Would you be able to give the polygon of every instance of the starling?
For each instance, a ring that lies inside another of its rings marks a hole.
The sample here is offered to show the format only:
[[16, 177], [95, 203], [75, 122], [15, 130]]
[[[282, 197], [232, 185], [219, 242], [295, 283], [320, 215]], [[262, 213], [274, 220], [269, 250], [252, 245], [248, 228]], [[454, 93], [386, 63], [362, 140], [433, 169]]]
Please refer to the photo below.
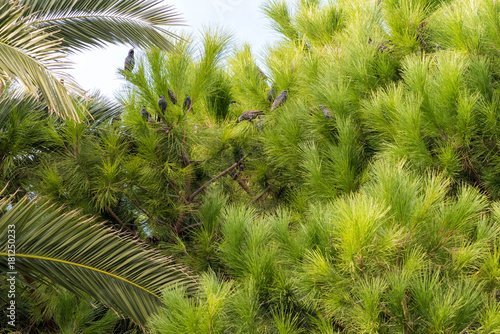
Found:
[[275, 94], [274, 85], [272, 85], [268, 92], [267, 97], [268, 102], [271, 103], [275, 100], [276, 96]]
[[284, 90], [286, 91], [281, 91], [279, 95], [275, 100], [272, 105], [271, 110], [272, 111], [281, 106], [281, 105], [286, 102], [288, 90]]
[[327, 108], [323, 105], [319, 105], [319, 106], [325, 117], [325, 118], [330, 119], [332, 119], [333, 118], [331, 110]]
[[151, 116], [147, 111], [145, 106], [143, 104], [141, 109], [140, 112], [140, 113], [143, 119], [147, 121]]
[[135, 64], [134, 55], [134, 49], [130, 49], [128, 55], [125, 60], [124, 69], [126, 71], [127, 71], [131, 72], [133, 69]]
[[186, 93], [185, 98], [183, 105], [183, 111], [188, 111], [191, 106], [192, 102], [190, 97]]
[[177, 104], [177, 97], [169, 88], [168, 91], [168, 95], [172, 103], [175, 105]]
[[160, 99], [158, 100], [158, 104], [160, 109], [163, 114], [164, 114], [167, 108], [167, 102], [164, 96], [162, 95], [160, 95]]
[[238, 122], [243, 122], [241, 121], [246, 120], [250, 121], [261, 115], [265, 115], [264, 114], [262, 111], [250, 110], [252, 111], [247, 111], [243, 112], [241, 116], [238, 118]]

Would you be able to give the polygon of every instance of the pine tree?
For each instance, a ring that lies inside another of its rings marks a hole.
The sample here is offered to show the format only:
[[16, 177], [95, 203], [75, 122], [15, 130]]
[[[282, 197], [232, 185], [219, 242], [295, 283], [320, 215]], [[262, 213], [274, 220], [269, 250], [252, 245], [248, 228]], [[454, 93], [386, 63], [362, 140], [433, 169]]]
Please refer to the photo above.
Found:
[[[141, 244], [149, 243], [163, 260], [166, 255], [200, 276], [181, 279], [183, 284], [163, 286], [163, 300], [152, 307], [159, 312], [148, 317], [133, 315], [133, 305], [121, 313], [154, 333], [423, 333], [500, 332], [500, 208], [498, 103], [498, 82], [500, 9], [495, 1], [433, 0], [332, 1], [300, 0], [292, 5], [280, 0], [272, 0], [262, 7], [281, 40], [256, 56], [247, 44], [237, 48], [227, 31], [207, 29], [200, 38], [185, 35], [171, 54], [156, 48], [148, 49], [136, 62], [133, 73], [123, 73], [127, 84], [117, 106], [96, 97], [80, 110], [84, 123], [37, 116], [44, 111], [32, 100], [37, 111], [18, 124], [15, 112], [0, 122], [4, 130], [0, 148], [12, 163], [1, 165], [3, 182], [11, 178], [10, 192], [19, 187], [22, 194], [35, 194], [101, 219], [104, 225]], [[188, 108], [168, 102], [165, 113], [158, 108], [158, 98], [170, 90], [178, 97], [189, 95], [193, 101]], [[288, 91], [287, 102], [272, 111], [267, 96], [271, 86], [277, 92]], [[262, 110], [264, 114], [250, 122], [237, 122], [238, 117], [247, 110]], [[106, 323], [105, 311], [98, 309], [80, 323]], [[72, 296], [60, 290], [41, 304], [63, 303]], [[68, 324], [56, 311], [51, 314], [61, 329]], [[18, 131], [29, 134], [27, 142], [19, 141]], [[79, 299], [80, 312], [86, 315], [84, 299]], [[27, 295], [27, 302], [37, 306], [35, 297]], [[119, 320], [115, 326], [123, 329], [128, 323]], [[154, 284], [156, 293], [162, 284]]]

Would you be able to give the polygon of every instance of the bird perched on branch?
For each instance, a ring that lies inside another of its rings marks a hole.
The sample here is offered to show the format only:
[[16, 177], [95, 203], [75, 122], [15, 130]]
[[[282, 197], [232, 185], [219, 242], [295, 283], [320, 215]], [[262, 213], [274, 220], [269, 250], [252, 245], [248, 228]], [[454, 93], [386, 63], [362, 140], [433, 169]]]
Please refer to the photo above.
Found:
[[325, 117], [325, 118], [330, 119], [334, 118], [333, 117], [331, 110], [327, 108], [323, 105], [319, 105], [319, 106]]
[[279, 95], [275, 100], [272, 105], [271, 110], [272, 111], [279, 107], [286, 102], [288, 90], [284, 90], [286, 91], [281, 91]]
[[158, 101], [158, 105], [162, 113], [164, 114], [167, 108], [167, 102], [164, 96], [162, 95], [160, 95], [160, 97]]
[[242, 115], [238, 118], [238, 122], [242, 122], [243, 120], [247, 120], [251, 122], [254, 119], [261, 115], [265, 115], [264, 114], [262, 111], [250, 110], [251, 111], [246, 111], [242, 113]]
[[276, 96], [275, 94], [274, 85], [272, 85], [268, 92], [267, 97], [268, 102], [271, 103], [275, 100]]
[[186, 93], [183, 105], [183, 111], [188, 111], [191, 106], [192, 102], [190, 97]]
[[135, 64], [134, 55], [134, 49], [130, 49], [128, 53], [128, 55], [125, 60], [124, 66], [124, 70], [127, 71], [131, 72], [133, 69]]
[[172, 104], [176, 105], [177, 103], [177, 97], [169, 88], [168, 90], [168, 95], [172, 103]]
[[147, 111], [145, 106], [143, 104], [141, 109], [140, 112], [140, 113], [143, 119], [147, 121], [151, 116]]

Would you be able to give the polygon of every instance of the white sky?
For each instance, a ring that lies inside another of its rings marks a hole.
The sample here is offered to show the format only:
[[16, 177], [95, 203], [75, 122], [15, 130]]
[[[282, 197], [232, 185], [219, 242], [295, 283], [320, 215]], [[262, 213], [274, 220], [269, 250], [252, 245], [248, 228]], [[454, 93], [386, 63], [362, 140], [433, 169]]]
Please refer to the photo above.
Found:
[[[188, 27], [181, 28], [198, 36], [202, 27], [215, 26], [226, 28], [233, 34], [237, 43], [241, 44], [248, 42], [251, 46], [253, 52], [258, 58], [266, 44], [276, 40], [277, 36], [269, 26], [269, 21], [264, 16], [260, 8], [265, 1], [261, 0], [164, 0], [168, 4], [174, 5], [176, 9], [181, 15]], [[122, 87], [123, 83], [117, 75], [117, 68], [122, 68], [130, 46], [117, 46], [111, 45], [105, 49], [99, 49], [75, 55], [71, 58], [75, 65], [71, 73], [82, 87], [87, 90], [99, 89], [105, 96], [112, 97]], [[136, 57], [140, 50], [136, 50]]]

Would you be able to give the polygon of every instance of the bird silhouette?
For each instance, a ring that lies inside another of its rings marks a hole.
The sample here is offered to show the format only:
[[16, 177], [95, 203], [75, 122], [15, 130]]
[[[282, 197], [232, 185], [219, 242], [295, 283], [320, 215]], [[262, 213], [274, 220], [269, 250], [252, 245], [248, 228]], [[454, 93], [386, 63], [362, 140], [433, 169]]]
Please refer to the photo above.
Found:
[[325, 117], [325, 118], [330, 119], [332, 119], [333, 118], [332, 111], [324, 106], [325, 105], [319, 105], [319, 106]]
[[164, 96], [162, 95], [160, 95], [160, 97], [158, 101], [158, 105], [162, 113], [163, 114], [164, 114], [167, 108], [167, 102]]
[[147, 111], [145, 106], [143, 104], [140, 111], [140, 113], [143, 119], [147, 121], [151, 116]]
[[190, 97], [186, 93], [183, 105], [183, 111], [188, 111], [191, 106], [192, 102]]
[[279, 107], [286, 102], [287, 98], [288, 90], [284, 90], [286, 91], [281, 91], [279, 95], [275, 100], [272, 105], [271, 110], [272, 111]]
[[272, 85], [268, 92], [267, 97], [268, 102], [271, 103], [273, 102], [276, 97], [275, 91], [274, 89], [274, 85]]
[[176, 105], [177, 103], [177, 97], [169, 88], [168, 90], [168, 94], [170, 101], [171, 99], [172, 104]]
[[131, 72], [133, 69], [135, 64], [134, 55], [134, 49], [130, 49], [128, 53], [128, 55], [125, 59], [124, 68], [125, 71], [127, 71]]
[[264, 114], [262, 111], [250, 110], [251, 111], [246, 111], [242, 113], [242, 115], [238, 118], [238, 122], [242, 122], [243, 120], [247, 120], [251, 122], [254, 119], [261, 115], [265, 115]]

